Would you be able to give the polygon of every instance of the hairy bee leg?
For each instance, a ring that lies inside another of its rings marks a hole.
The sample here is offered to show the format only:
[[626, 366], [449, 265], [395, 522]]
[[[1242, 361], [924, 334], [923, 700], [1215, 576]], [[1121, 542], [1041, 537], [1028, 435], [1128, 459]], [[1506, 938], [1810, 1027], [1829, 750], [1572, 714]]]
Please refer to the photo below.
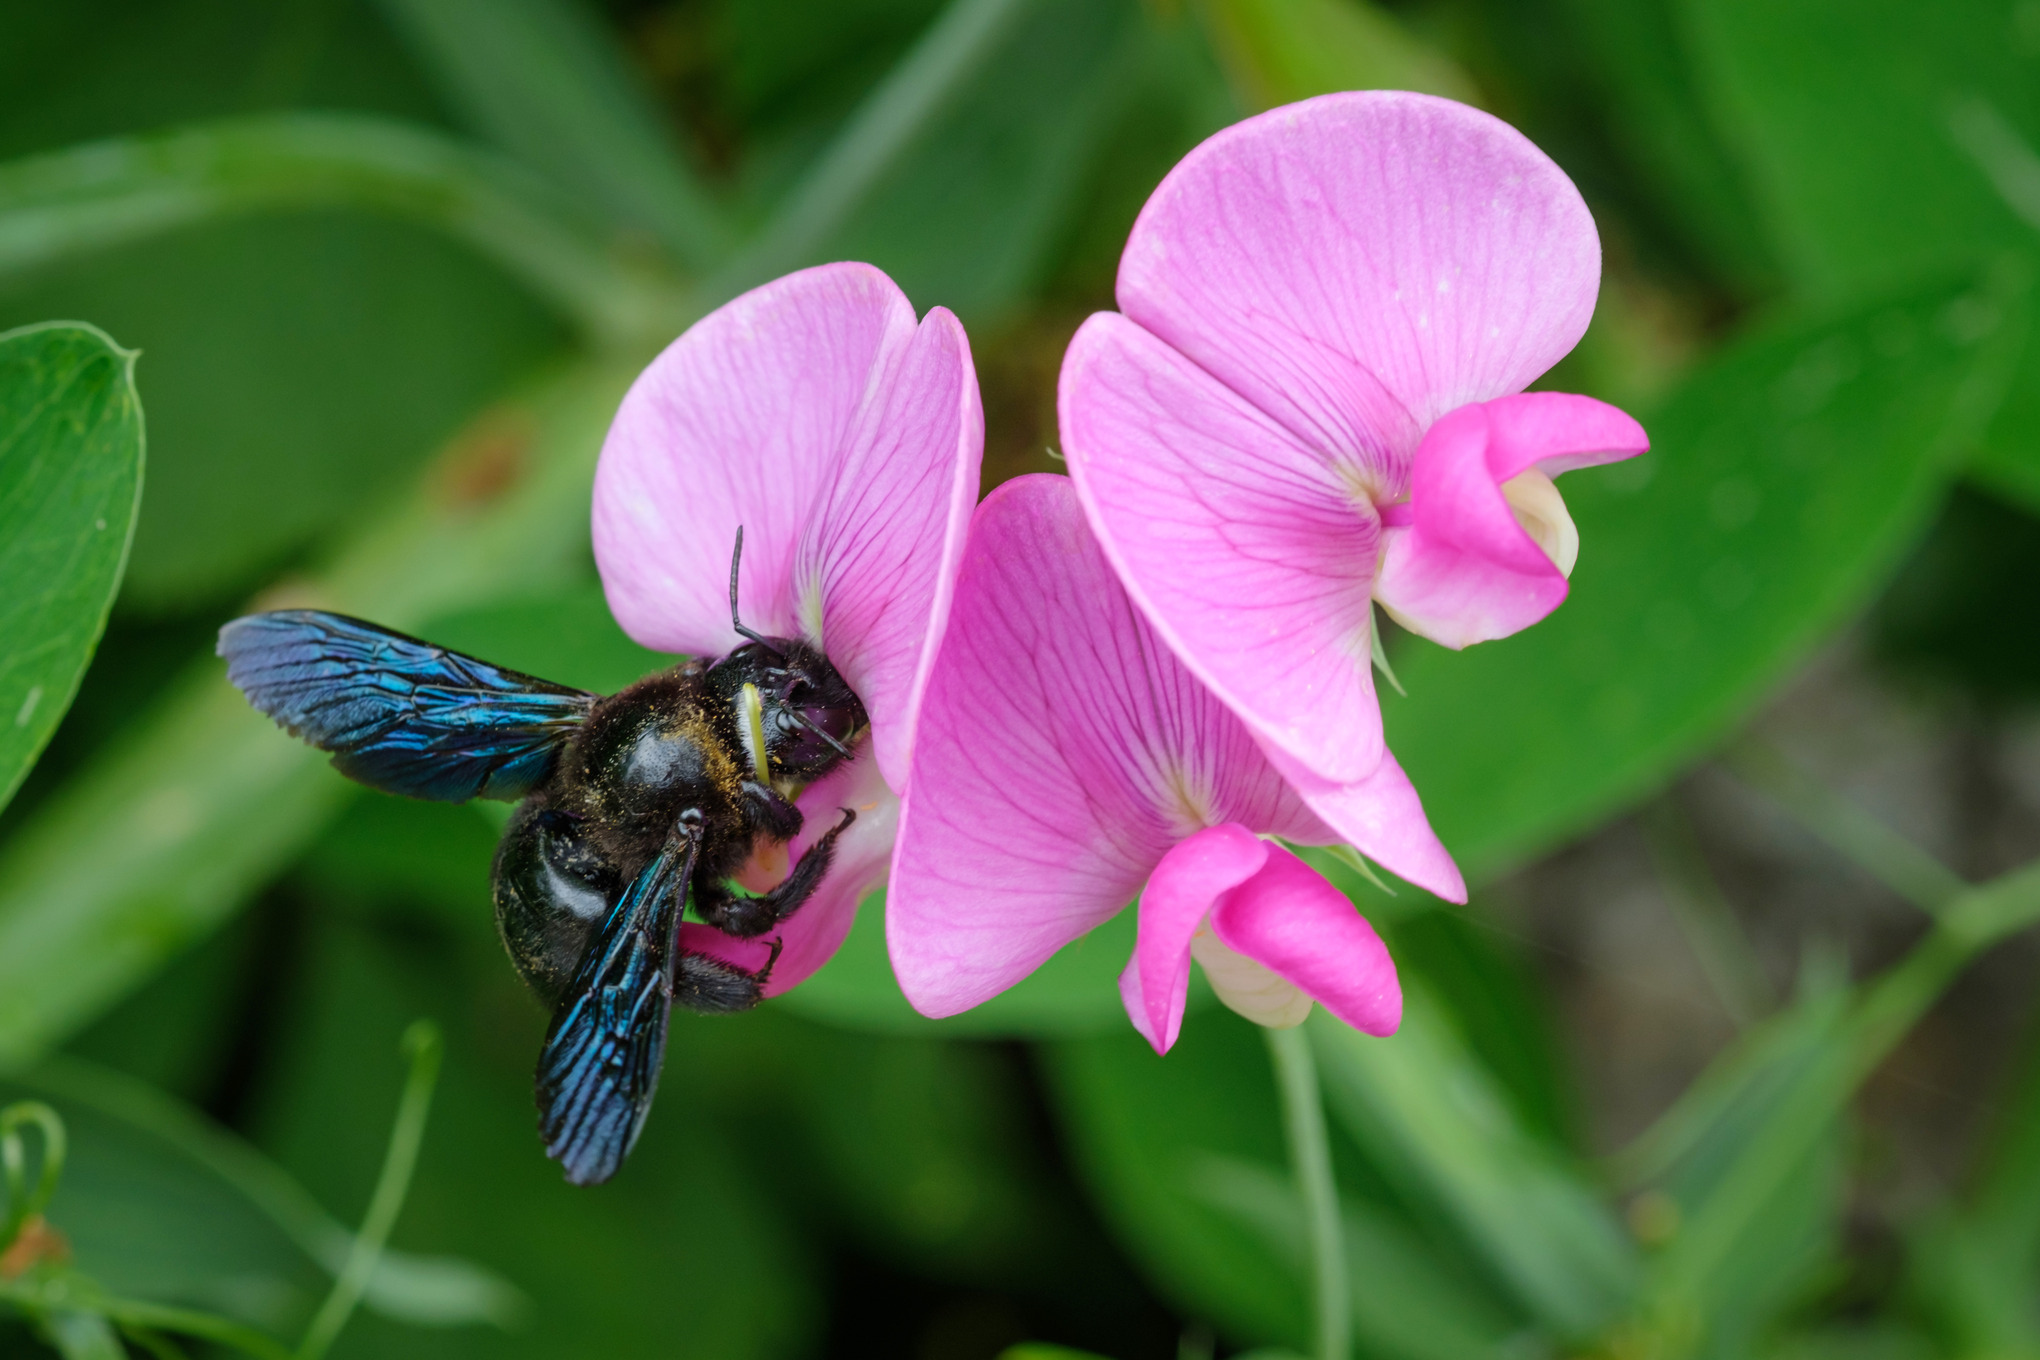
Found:
[[835, 841], [857, 818], [853, 809], [843, 809], [843, 819], [805, 852], [786, 879], [770, 892], [754, 897], [737, 896], [720, 884], [696, 888], [696, 905], [704, 922], [735, 936], [746, 937], [761, 935], [788, 918], [814, 893], [831, 865]]
[[673, 1004], [699, 1013], [714, 1014], [734, 1013], [754, 1008], [761, 998], [764, 978], [728, 963], [702, 954], [682, 953], [677, 961], [674, 980]]
[[756, 824], [776, 839], [789, 840], [798, 834], [804, 824], [804, 817], [795, 805], [769, 786], [754, 780], [745, 780], [741, 787], [741, 797], [747, 810]]

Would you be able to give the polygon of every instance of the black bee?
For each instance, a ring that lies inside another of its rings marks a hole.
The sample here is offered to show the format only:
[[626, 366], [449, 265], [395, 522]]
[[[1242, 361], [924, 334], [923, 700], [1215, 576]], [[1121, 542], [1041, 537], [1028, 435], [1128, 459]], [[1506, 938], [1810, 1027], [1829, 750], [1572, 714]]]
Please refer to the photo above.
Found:
[[843, 764], [869, 724], [862, 703], [825, 656], [803, 641], [764, 637], [742, 626], [736, 606], [741, 529], [730, 581], [732, 623], [747, 643], [719, 660], [694, 660], [604, 697], [542, 681], [347, 616], [302, 609], [244, 616], [222, 627], [217, 650], [248, 701], [294, 735], [328, 752], [342, 774], [387, 792], [434, 800], [521, 799], [496, 854], [491, 878], [499, 933], [520, 976], [555, 1012], [536, 1070], [541, 1135], [573, 1184], [608, 1180], [632, 1148], [649, 1111], [662, 1063], [670, 1005], [723, 1013], [756, 1006], [780, 947], [756, 973], [677, 946], [683, 910], [737, 937], [764, 937], [800, 907], [827, 874], [836, 838], [855, 818], [852, 810], [804, 853], [778, 888], [756, 896], [737, 891], [729, 880], [763, 842], [787, 842], [802, 829], [798, 790]]

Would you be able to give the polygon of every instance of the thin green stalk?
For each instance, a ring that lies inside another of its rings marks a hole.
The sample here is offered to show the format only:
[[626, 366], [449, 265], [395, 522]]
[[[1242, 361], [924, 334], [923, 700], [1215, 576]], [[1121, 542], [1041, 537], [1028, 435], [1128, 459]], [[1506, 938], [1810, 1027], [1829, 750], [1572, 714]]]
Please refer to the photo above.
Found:
[[1315, 1319], [1314, 1353], [1318, 1360], [1349, 1360], [1351, 1353], [1351, 1317], [1341, 1209], [1331, 1164], [1327, 1129], [1315, 1062], [1308, 1038], [1301, 1028], [1264, 1029], [1280, 1093], [1284, 1123], [1292, 1166], [1305, 1207], [1309, 1234]]
[[321, 1360], [360, 1301], [406, 1197], [422, 1139], [443, 1050], [440, 1032], [428, 1021], [413, 1022], [402, 1039], [402, 1049], [411, 1066], [390, 1139], [383, 1168], [349, 1260], [308, 1329], [297, 1353], [298, 1360]]
[[1807, 775], [1771, 745], [1747, 736], [1722, 752], [1722, 763], [1742, 780], [1766, 794], [1822, 841], [1931, 916], [1940, 913], [1971, 890], [1971, 885], [1922, 849], [1894, 833], [1849, 800]]
[[[12, 1245], [17, 1236], [47, 1205], [62, 1174], [67, 1149], [64, 1124], [54, 1110], [39, 1101], [21, 1101], [0, 1110], [0, 1165], [4, 1165], [6, 1192], [5, 1218], [0, 1220], [0, 1251]], [[43, 1137], [42, 1163], [34, 1189], [27, 1184], [26, 1152], [18, 1130], [31, 1122], [41, 1129]]]
[[907, 55], [861, 105], [821, 157], [780, 204], [764, 231], [705, 286], [705, 301], [710, 307], [791, 269], [812, 263], [877, 183], [984, 61], [1030, 0], [954, 0]]
[[1747, 1029], [1773, 1008], [1759, 963], [1730, 906], [1708, 866], [1691, 824], [1671, 794], [1667, 794], [1640, 808], [1638, 818], [1673, 914], [1721, 1006], [1738, 1029]]

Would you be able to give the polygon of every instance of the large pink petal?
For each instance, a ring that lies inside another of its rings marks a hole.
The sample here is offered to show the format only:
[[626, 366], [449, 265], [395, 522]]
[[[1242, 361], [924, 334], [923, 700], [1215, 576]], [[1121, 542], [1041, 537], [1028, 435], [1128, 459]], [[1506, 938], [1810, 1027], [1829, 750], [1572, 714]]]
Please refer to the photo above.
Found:
[[880, 766], [893, 788], [904, 788], [916, 706], [946, 620], [971, 514], [978, 498], [984, 423], [967, 338], [952, 313], [935, 307], [903, 350], [891, 357], [837, 471], [834, 484], [814, 516], [795, 556], [795, 576], [805, 633], [816, 639], [866, 705]]
[[927, 645], [941, 624], [969, 507], [975, 499], [983, 423], [967, 344], [954, 318], [938, 307], [917, 326], [910, 302], [882, 272], [863, 264], [836, 264], [798, 272], [743, 295], [694, 325], [651, 364], [626, 396], [606, 441], [595, 481], [594, 548], [611, 607], [628, 634], [656, 650], [715, 656], [737, 646], [727, 599], [730, 554], [739, 525], [745, 533], [740, 599], [746, 625], [770, 636], [804, 636], [820, 644], [866, 702], [882, 767], [903, 776], [917, 683], [925, 671]]
[[1440, 419], [1426, 435], [1414, 461], [1408, 525], [1388, 529], [1375, 594], [1410, 628], [1454, 648], [1509, 635], [1547, 616], [1567, 595], [1566, 576], [1519, 522], [1503, 494], [1502, 484], [1533, 468], [1547, 475], [1633, 456], [1649, 447], [1642, 426], [1617, 408], [1584, 396], [1537, 392], [1459, 408]]
[[1400, 877], [1446, 900], [1459, 903], [1467, 901], [1467, 889], [1460, 871], [1430, 826], [1416, 790], [1391, 753], [1386, 752], [1376, 769], [1363, 780], [1342, 783], [1327, 780], [1273, 748], [1263, 747], [1271, 763], [1338, 837]]
[[1331, 779], [1364, 777], [1382, 758], [1381, 728], [1370, 665], [1371, 589], [1379, 530], [1365, 468], [1302, 447], [1289, 432], [1139, 327], [1115, 314], [1099, 314], [1082, 326], [1066, 354], [1059, 387], [1061, 427], [1073, 479], [1093, 527], [1128, 591], [1181, 659], [1259, 735]]
[[1346, 1023], [1377, 1037], [1393, 1034], [1401, 1022], [1402, 998], [1394, 962], [1376, 932], [1348, 899], [1312, 869], [1287, 852], [1271, 846], [1260, 871], [1221, 897], [1210, 913], [1213, 932], [1229, 949], [1258, 961], [1297, 986]]
[[926, 1015], [948, 1015], [974, 1006], [1023, 978], [1058, 949], [1125, 906], [1171, 847], [1205, 827], [1229, 822], [1317, 844], [1331, 835], [1269, 766], [1245, 728], [1162, 644], [1129, 601], [1091, 535], [1067, 478], [1037, 475], [1017, 479], [996, 490], [976, 511], [948, 625], [923, 701], [888, 897], [887, 934], [894, 968], [909, 1000]]
[[1599, 243], [1591, 215], [1565, 173], [1522, 135], [1495, 117], [1450, 101], [1408, 92], [1336, 93], [1269, 111], [1218, 133], [1190, 153], [1152, 194], [1128, 241], [1116, 285], [1120, 310], [1287, 426], [1309, 447], [1354, 455], [1379, 449], [1407, 458], [1419, 433], [1449, 409], [1521, 390], [1572, 348], [1586, 328], [1599, 287]]
[[1122, 997], [1132, 1023], [1159, 1053], [1165, 1054], [1177, 1040], [1186, 1002], [1193, 937], [1218, 898], [1258, 874], [1270, 856], [1269, 844], [1238, 824], [1226, 824], [1203, 830], [1174, 846], [1153, 869], [1139, 899], [1136, 948], [1121, 978]]

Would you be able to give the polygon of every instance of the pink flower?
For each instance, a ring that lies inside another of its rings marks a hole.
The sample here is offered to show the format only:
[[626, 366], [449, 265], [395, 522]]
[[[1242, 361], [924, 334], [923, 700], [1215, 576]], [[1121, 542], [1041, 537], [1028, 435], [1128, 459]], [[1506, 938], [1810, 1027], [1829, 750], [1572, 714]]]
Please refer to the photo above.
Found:
[[[978, 482], [984, 428], [966, 334], [951, 313], [937, 306], [918, 324], [911, 303], [885, 274], [865, 264], [832, 264], [792, 274], [737, 298], [693, 326], [645, 370], [627, 395], [606, 440], [595, 479], [592, 540], [610, 607], [627, 634], [653, 649], [712, 657], [742, 644], [729, 619], [728, 571], [737, 529], [744, 528], [740, 600], [745, 626], [768, 636], [802, 638], [820, 648], [864, 702], [871, 735], [852, 763], [808, 787], [797, 800], [807, 824], [791, 848], [794, 858], [837, 820], [836, 808], [854, 807], [859, 818], [838, 841], [829, 878], [778, 932], [785, 944], [766, 993], [784, 992], [827, 962], [848, 931], [860, 898], [885, 878], [919, 699], [945, 619]], [[770, 946], [691, 924], [683, 929], [684, 946], [756, 968]]]
[[1137, 949], [1120, 982], [1132, 1023], [1162, 1052], [1175, 1042], [1195, 956], [1227, 1005], [1265, 1024], [1299, 1024], [1315, 1000], [1363, 1031], [1385, 1035], [1400, 1023], [1401, 995], [1386, 948], [1347, 898], [1266, 834], [1310, 844], [1337, 839], [1266, 760], [1245, 727], [1169, 650], [1130, 601], [1089, 530], [1067, 478], [1033, 475], [1004, 485], [988, 497], [975, 516], [950, 620], [923, 703], [886, 910], [892, 964], [909, 1001], [928, 1016], [967, 1010], [1019, 981], [1054, 953], [1140, 896]]
[[1563, 600], [1579, 543], [1552, 476], [1644, 451], [1647, 436], [1627, 414], [1584, 396], [1519, 392], [1574, 346], [1591, 317], [1599, 281], [1599, 244], [1590, 214], [1569, 179], [1524, 137], [1494, 117], [1446, 100], [1406, 93], [1335, 94], [1274, 110], [1215, 135], [1180, 162], [1149, 200], [1127, 243], [1116, 286], [1121, 312], [1093, 315], [1070, 345], [1061, 376], [1059, 416], [1072, 475], [1089, 521], [1132, 598], [1170, 648], [1244, 721], [1268, 755], [1340, 835], [1399, 874], [1443, 896], [1464, 901], [1464, 885], [1385, 749], [1371, 669], [1375, 601], [1406, 627], [1453, 648], [1505, 636], [1542, 618]]

